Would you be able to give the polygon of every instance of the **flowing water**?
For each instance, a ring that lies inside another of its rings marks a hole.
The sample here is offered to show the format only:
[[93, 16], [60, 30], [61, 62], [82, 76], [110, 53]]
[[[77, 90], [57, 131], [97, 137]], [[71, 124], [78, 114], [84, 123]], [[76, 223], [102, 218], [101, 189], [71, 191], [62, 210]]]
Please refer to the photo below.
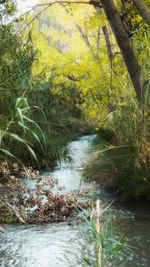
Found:
[[[58, 224], [30, 225], [7, 225], [5, 234], [0, 234], [0, 267], [77, 267], [81, 267], [82, 246], [83, 244], [82, 236], [78, 228], [74, 224], [70, 225], [66, 223], [57, 223]], [[147, 205], [135, 206], [130, 204], [127, 206], [119, 206], [119, 204], [114, 205], [112, 209], [114, 220], [116, 220], [118, 227], [118, 232], [124, 230], [128, 240], [128, 244], [136, 248], [131, 251], [127, 250], [124, 255], [124, 260], [115, 267], [139, 267], [144, 266], [150, 267], [150, 210]], [[81, 174], [82, 168], [87, 159], [91, 144], [92, 141], [95, 136], [84, 136], [75, 141], [71, 142], [68, 147], [72, 161], [67, 163], [61, 162], [57, 166], [49, 175], [58, 179], [61, 186], [65, 186], [65, 191], [71, 191], [78, 190], [81, 184]], [[108, 195], [103, 192], [104, 191], [99, 190], [99, 194], [103, 201], [107, 202], [111, 201]], [[88, 186], [82, 182], [82, 187]]]

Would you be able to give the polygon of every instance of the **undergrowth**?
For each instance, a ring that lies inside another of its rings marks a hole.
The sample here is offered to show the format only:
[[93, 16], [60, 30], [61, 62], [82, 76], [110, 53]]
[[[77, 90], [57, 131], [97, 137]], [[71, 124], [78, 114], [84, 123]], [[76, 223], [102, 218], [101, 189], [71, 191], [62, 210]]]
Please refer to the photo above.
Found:
[[149, 129], [150, 115], [147, 107], [143, 110], [131, 102], [130, 106], [123, 106], [118, 108], [109, 115], [107, 129], [110, 134], [104, 134], [105, 131], [100, 132], [97, 144], [93, 146], [93, 151], [85, 168], [84, 174], [87, 180], [97, 180], [104, 188], [120, 195], [122, 199], [127, 200], [131, 199], [142, 200], [150, 200], [150, 138]]

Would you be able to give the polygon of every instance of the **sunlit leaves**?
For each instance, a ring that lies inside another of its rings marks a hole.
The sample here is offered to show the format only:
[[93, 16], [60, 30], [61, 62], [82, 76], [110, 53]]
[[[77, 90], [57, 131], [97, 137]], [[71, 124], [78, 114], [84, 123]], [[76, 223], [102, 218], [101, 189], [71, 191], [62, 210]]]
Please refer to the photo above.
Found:
[[[86, 118], [103, 122], [107, 119], [109, 100], [113, 104], [118, 99], [117, 101], [126, 94], [125, 88], [127, 79], [125, 67], [122, 58], [119, 54], [114, 57], [113, 72], [111, 69], [104, 36], [102, 30], [102, 26], [107, 22], [103, 12], [97, 14], [92, 6], [87, 6], [77, 5], [66, 6], [60, 5], [54, 5], [45, 10], [40, 16], [40, 19], [35, 22], [32, 31], [33, 43], [38, 52], [38, 61], [36, 61], [33, 67], [33, 74], [36, 76], [43, 72], [45, 76], [45, 81], [47, 81], [54, 71], [57, 74], [52, 78], [53, 88], [50, 90], [59, 95], [59, 91], [64, 93], [61, 84], [63, 84], [67, 87], [73, 84], [77, 87], [83, 102], [82, 106], [82, 110]], [[114, 51], [118, 53], [118, 48], [111, 30], [110, 30], [110, 36]], [[79, 30], [80, 26], [83, 36]], [[100, 31], [100, 34], [98, 38], [98, 31]], [[117, 79], [119, 75], [121, 78]]]

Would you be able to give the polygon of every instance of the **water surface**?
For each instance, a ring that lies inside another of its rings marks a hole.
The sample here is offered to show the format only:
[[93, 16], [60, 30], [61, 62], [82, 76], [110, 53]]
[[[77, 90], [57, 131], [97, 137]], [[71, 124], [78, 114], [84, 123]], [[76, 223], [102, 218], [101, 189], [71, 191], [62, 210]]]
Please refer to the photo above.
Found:
[[[6, 225], [6, 234], [0, 234], [0, 267], [77, 267], [81, 267], [82, 247], [82, 236], [78, 228], [75, 224], [69, 225], [66, 223], [57, 223], [57, 224], [31, 225]], [[128, 244], [134, 247], [133, 251], [126, 250], [122, 258], [115, 267], [150, 267], [150, 210], [148, 205], [135, 205], [131, 204], [126, 205], [114, 204], [112, 208], [111, 207], [114, 220], [116, 222], [118, 234], [124, 232], [128, 241]], [[84, 136], [69, 144], [69, 153], [72, 161], [66, 163], [62, 162], [58, 164], [54, 170], [48, 174], [58, 179], [61, 186], [65, 186], [64, 191], [70, 192], [71, 191], [78, 190], [82, 183], [83, 187], [88, 186], [82, 182], [82, 168], [87, 159], [91, 146], [92, 141], [96, 136]], [[99, 189], [99, 194], [103, 201], [106, 202], [112, 201], [108, 194], [106, 194]]]

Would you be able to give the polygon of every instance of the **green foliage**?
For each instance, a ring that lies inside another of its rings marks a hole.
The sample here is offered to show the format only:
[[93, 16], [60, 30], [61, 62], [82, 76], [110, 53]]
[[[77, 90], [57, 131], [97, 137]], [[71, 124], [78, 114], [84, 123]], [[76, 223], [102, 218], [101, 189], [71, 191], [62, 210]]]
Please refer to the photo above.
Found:
[[[80, 129], [80, 120], [83, 121], [79, 105], [80, 101], [80, 94], [76, 86], [73, 82], [67, 83], [64, 81], [54, 82], [58, 76], [53, 65], [53, 71], [46, 69], [46, 62], [41, 64], [42, 68], [41, 72], [35, 72], [35, 66], [38, 66], [40, 50], [35, 47], [33, 41], [34, 33], [21, 31], [24, 26], [21, 20], [17, 20], [17, 24], [13, 23], [0, 25], [0, 106], [1, 140], [1, 145], [6, 145], [7, 140], [7, 149], [2, 148], [1, 152], [7, 157], [13, 157], [13, 153], [19, 159], [24, 161], [27, 165], [30, 164], [36, 165], [37, 157], [40, 166], [49, 166], [53, 164], [55, 160], [66, 157], [66, 150], [62, 149], [72, 134], [79, 134], [86, 131], [86, 125]], [[6, 1], [3, 6], [6, 12]], [[76, 126], [79, 121], [79, 127]], [[18, 141], [18, 146], [15, 145]], [[26, 151], [23, 147], [26, 146]]]
[[[110, 213], [104, 216], [105, 212], [105, 208], [103, 213], [103, 218], [100, 222], [100, 226], [101, 230], [100, 233], [97, 233], [96, 226], [97, 222], [95, 218], [91, 218], [89, 222], [86, 218], [86, 223], [88, 227], [86, 235], [86, 245], [84, 249], [84, 254], [82, 258], [83, 260], [83, 266], [99, 267], [97, 257], [98, 259], [98, 251], [99, 245], [102, 249], [101, 261], [101, 265], [102, 267], [109, 266], [111, 263], [111, 266], [116, 266], [116, 264], [120, 264], [121, 267], [121, 265], [123, 260], [122, 256], [125, 249], [129, 249], [128, 245], [127, 245], [122, 233], [120, 237], [118, 237], [115, 233], [115, 226], [113, 221], [112, 220], [112, 216]], [[89, 212], [92, 214], [92, 211]]]
[[150, 164], [149, 166], [150, 158], [150, 148], [149, 141], [150, 143], [149, 126], [149, 112], [142, 113], [139, 107], [134, 103], [130, 103], [130, 106], [122, 106], [110, 114], [108, 123], [107, 127], [112, 134], [112, 138], [108, 141], [101, 148], [101, 140], [99, 139], [99, 144], [95, 149], [89, 162], [86, 167], [85, 172], [86, 177], [90, 180], [90, 177], [97, 180], [107, 189], [120, 194], [124, 199], [149, 199], [150, 178], [149, 174]]
[[0, 21], [2, 21], [10, 16], [14, 15], [15, 11], [16, 11], [16, 7], [15, 0], [0, 0]]
[[[149, 150], [149, 69], [149, 30], [130, 0], [125, 3], [121, 1], [114, 1], [119, 11], [124, 17], [124, 21], [130, 28], [128, 33], [131, 38], [131, 42], [138, 60], [141, 66], [145, 83], [145, 96], [141, 107], [138, 103], [121, 54], [111, 29], [104, 13], [96, 14], [92, 6], [88, 5], [83, 9], [83, 5], [75, 4], [70, 6], [58, 5], [53, 5], [48, 8], [39, 7], [14, 23], [1, 23], [0, 28], [0, 110], [1, 115], [0, 120], [2, 133], [6, 128], [6, 124], [13, 128], [8, 145], [13, 146], [12, 140], [21, 144], [17, 151], [17, 156], [32, 163], [31, 159], [26, 151], [21, 151], [25, 135], [27, 139], [26, 146], [35, 159], [34, 151], [39, 159], [41, 166], [45, 166], [47, 158], [50, 163], [66, 155], [66, 151], [62, 148], [70, 136], [92, 131], [86, 121], [95, 126], [97, 130], [104, 128], [111, 132], [113, 137], [111, 150], [105, 151], [101, 157], [101, 164], [108, 158], [109, 164], [104, 163], [103, 169], [107, 169], [109, 182], [112, 176], [109, 172], [109, 165], [111, 172], [119, 168], [119, 159], [110, 161], [112, 157], [117, 158], [116, 152], [124, 157], [120, 161], [121, 173], [130, 173], [129, 177], [141, 172], [145, 168], [147, 173], [148, 165], [147, 161]], [[3, 11], [2, 18], [13, 14], [15, 7], [12, 1], [2, 1], [0, 7]], [[110, 59], [103, 27], [107, 27], [113, 57]], [[15, 102], [16, 106], [18, 123], [9, 125], [14, 114]], [[117, 184], [120, 178], [116, 174], [116, 181], [113, 186], [117, 189]], [[141, 184], [147, 174], [140, 174]], [[126, 184], [130, 186], [129, 179], [125, 176]], [[129, 163], [129, 153], [132, 159]], [[23, 109], [18, 105], [24, 105]], [[124, 187], [124, 181], [120, 186]], [[25, 94], [22, 98], [23, 91]]]
[[[0, 142], [0, 149], [1, 153], [0, 154], [0, 158], [3, 159], [8, 157], [17, 160], [20, 164], [21, 160], [13, 153], [18, 149], [12, 147], [12, 144], [16, 146], [16, 144], [23, 145], [32, 157], [38, 162], [37, 157], [33, 149], [32, 148], [32, 144], [30, 143], [26, 140], [26, 136], [28, 136], [28, 132], [32, 133], [33, 139], [34, 141], [34, 139], [39, 142], [42, 148], [43, 148], [38, 136], [32, 129], [27, 126], [26, 125], [28, 121], [29, 121], [34, 124], [34, 123], [35, 122], [28, 118], [28, 117], [30, 110], [30, 106], [29, 106], [26, 98], [22, 97], [17, 99], [16, 102], [14, 113], [11, 119], [7, 124], [4, 130], [0, 130], [1, 135]], [[17, 125], [17, 133], [16, 135], [15, 131]], [[14, 151], [10, 151], [11, 146]], [[42, 132], [39, 126], [37, 125], [41, 132]], [[19, 135], [18, 132], [23, 133]]]

